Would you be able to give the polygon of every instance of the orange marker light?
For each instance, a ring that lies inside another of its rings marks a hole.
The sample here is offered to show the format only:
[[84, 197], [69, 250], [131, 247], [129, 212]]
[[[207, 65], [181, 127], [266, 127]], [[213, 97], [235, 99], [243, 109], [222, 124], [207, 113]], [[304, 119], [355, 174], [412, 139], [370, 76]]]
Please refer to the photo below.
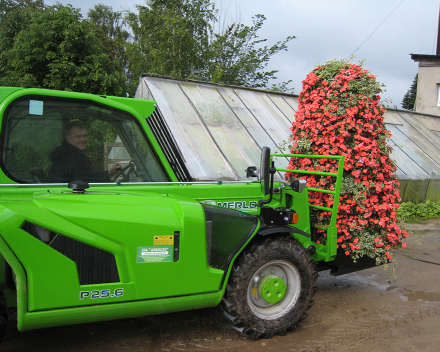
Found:
[[298, 213], [294, 213], [292, 216], [292, 222], [290, 223], [295, 224], [299, 223], [298, 222], [298, 217], [299, 219]]

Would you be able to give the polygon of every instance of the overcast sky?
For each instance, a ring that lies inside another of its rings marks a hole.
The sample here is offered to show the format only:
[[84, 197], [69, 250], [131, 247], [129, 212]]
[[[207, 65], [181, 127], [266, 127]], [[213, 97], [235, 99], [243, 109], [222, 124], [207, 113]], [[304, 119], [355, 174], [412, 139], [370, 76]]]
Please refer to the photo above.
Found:
[[[302, 88], [301, 83], [309, 72], [317, 65], [333, 59], [347, 59], [354, 53], [354, 63], [365, 60], [363, 67], [375, 75], [380, 82], [386, 85], [382, 98], [392, 98], [392, 105], [401, 108], [402, 98], [409, 88], [418, 70], [418, 64], [410, 59], [410, 53], [419, 54], [435, 55], [439, 13], [439, 0], [274, 0], [215, 0], [218, 9], [222, 9], [223, 17], [228, 13], [230, 20], [240, 19], [242, 23], [251, 25], [254, 14], [264, 14], [267, 19], [259, 33], [262, 39], [267, 38], [267, 45], [272, 45], [290, 35], [297, 37], [289, 42], [288, 51], [279, 53], [271, 59], [268, 69], [279, 70], [278, 76], [280, 81], [292, 80], [292, 86], [295, 94], [299, 94]], [[135, 11], [135, 4], [144, 4], [144, 0], [108, 0], [104, 1], [94, 0], [61, 0], [61, 4], [70, 4], [76, 8], [80, 8], [85, 16], [89, 8], [100, 2], [113, 7], [114, 12], [127, 8]], [[57, 1], [45, 0], [46, 5], [53, 5]]]

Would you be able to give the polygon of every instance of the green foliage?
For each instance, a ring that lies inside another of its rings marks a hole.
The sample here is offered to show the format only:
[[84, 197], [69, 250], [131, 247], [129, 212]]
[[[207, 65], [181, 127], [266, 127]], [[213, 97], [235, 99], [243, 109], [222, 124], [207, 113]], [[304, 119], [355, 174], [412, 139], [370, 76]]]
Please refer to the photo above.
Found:
[[[210, 57], [205, 71], [199, 74], [204, 79], [212, 82], [240, 86], [244, 86], [256, 88], [267, 88], [269, 80], [275, 78], [277, 70], [265, 71], [271, 57], [282, 50], [287, 50], [287, 43], [295, 37], [289, 36], [284, 40], [278, 42], [270, 47], [261, 45], [267, 39], [259, 39], [257, 32], [260, 30], [266, 18], [263, 15], [259, 14], [253, 17], [253, 26], [246, 26], [242, 24], [231, 24], [222, 34], [214, 34], [214, 39], [210, 44]], [[279, 85], [273, 85], [271, 90], [278, 91], [286, 91], [286, 82]]]
[[148, 72], [180, 78], [192, 77], [195, 72], [203, 68], [206, 62], [206, 48], [209, 43], [209, 36], [212, 31], [211, 23], [215, 20], [215, 12], [214, 5], [208, 0], [148, 0], [145, 6], [137, 5], [138, 15], [130, 11], [126, 16], [126, 20], [132, 30], [134, 39], [132, 43], [127, 43], [127, 53], [130, 59], [129, 68], [130, 77], [136, 84], [141, 73]]
[[265, 20], [264, 15], [255, 15], [252, 26], [236, 23], [227, 26], [225, 30], [218, 33], [214, 32], [214, 25], [217, 21], [217, 11], [213, 3], [209, 0], [148, 0], [146, 6], [137, 6], [139, 14], [128, 13], [125, 20], [129, 23], [135, 39], [127, 45], [127, 54], [129, 58], [129, 72], [133, 87], [141, 73], [145, 72], [181, 78], [193, 79], [231, 85], [268, 89], [276, 91], [288, 91], [287, 85], [292, 81], [283, 82], [269, 86], [268, 82], [275, 77], [277, 70], [265, 71], [271, 57], [282, 50], [287, 50], [287, 43], [295, 37], [291, 36], [271, 46], [262, 46], [266, 39], [259, 39], [258, 34]]
[[8, 67], [5, 55], [7, 52], [13, 48], [15, 39], [18, 34], [21, 31], [29, 27], [30, 21], [31, 23], [32, 13], [36, 11], [41, 11], [44, 7], [43, 1], [30, 1], [22, 0], [18, 1], [8, 0], [0, 1], [0, 77], [3, 77]]
[[116, 58], [125, 70], [129, 62], [128, 61], [125, 48], [127, 40], [129, 41], [130, 35], [126, 29], [127, 25], [123, 17], [123, 11], [119, 11], [113, 12], [112, 7], [100, 3], [96, 5], [88, 11], [87, 15], [90, 22], [100, 29], [104, 35], [111, 39], [112, 49]]
[[137, 12], [123, 11], [113, 11], [112, 7], [99, 3], [89, 10], [87, 20], [82, 19], [80, 12], [70, 5], [45, 6], [42, 0], [3, 0], [0, 6], [0, 85], [59, 89], [111, 95], [124, 95], [124, 82], [131, 96], [135, 93], [141, 73], [152, 73], [186, 79], [194, 79], [232, 85], [266, 89], [281, 92], [289, 91], [288, 84], [292, 81], [270, 84], [278, 70], [265, 70], [271, 57], [281, 51], [287, 50], [287, 43], [295, 37], [289, 36], [273, 45], [265, 45], [266, 39], [259, 38], [258, 34], [265, 21], [264, 15], [256, 15], [253, 19], [253, 24], [249, 26], [239, 23], [233, 23], [216, 32], [214, 28], [219, 18], [214, 2], [210, 0], [147, 0], [144, 5], [137, 5]]
[[399, 221], [412, 222], [416, 222], [420, 219], [425, 219], [436, 218], [440, 217], [440, 202], [432, 202], [428, 200], [424, 203], [415, 204], [411, 202], [406, 202], [401, 204], [399, 209], [397, 209], [397, 217]]
[[[5, 43], [1, 56], [0, 85], [59, 89], [101, 94], [123, 95], [117, 79], [109, 67], [112, 60], [109, 39], [96, 31], [96, 27], [87, 21], [82, 20], [79, 10], [71, 7], [58, 5], [43, 8], [36, 6], [26, 8], [22, 25], [20, 30], [15, 32], [10, 41]], [[17, 9], [5, 13], [3, 20], [8, 22], [17, 17]]]
[[413, 110], [415, 104], [417, 92], [417, 88], [418, 74], [416, 74], [416, 75], [411, 86], [407, 92], [404, 96], [402, 102], [402, 108], [408, 110]]
[[113, 39], [120, 40], [127, 40], [130, 36], [128, 32], [124, 29], [126, 24], [123, 18], [123, 12], [119, 11], [113, 12], [112, 7], [99, 3], [101, 4], [94, 5], [94, 7], [88, 11], [87, 15], [89, 20], [97, 26], [108, 36]]

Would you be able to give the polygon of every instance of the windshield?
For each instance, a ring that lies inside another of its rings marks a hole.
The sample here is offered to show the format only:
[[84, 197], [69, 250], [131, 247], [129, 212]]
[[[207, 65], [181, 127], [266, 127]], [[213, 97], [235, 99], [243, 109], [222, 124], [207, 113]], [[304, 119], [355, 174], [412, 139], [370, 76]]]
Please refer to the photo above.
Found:
[[134, 117], [123, 111], [90, 101], [39, 96], [26, 96], [15, 101], [9, 106], [4, 116], [2, 134], [2, 169], [9, 178], [20, 183], [66, 183], [76, 180], [81, 180], [92, 183], [115, 182], [160, 182], [169, 181], [161, 163]]

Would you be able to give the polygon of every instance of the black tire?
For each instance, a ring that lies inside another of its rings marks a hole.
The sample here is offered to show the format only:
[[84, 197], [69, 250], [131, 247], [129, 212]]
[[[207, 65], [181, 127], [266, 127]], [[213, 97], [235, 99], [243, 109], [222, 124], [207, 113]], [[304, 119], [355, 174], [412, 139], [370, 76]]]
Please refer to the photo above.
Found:
[[[289, 236], [271, 236], [254, 242], [242, 252], [233, 267], [227, 288], [221, 306], [224, 314], [236, 330], [252, 339], [265, 338], [270, 338], [275, 335], [283, 336], [288, 331], [296, 328], [296, 324], [307, 316], [306, 312], [314, 303], [312, 298], [316, 291], [315, 283], [318, 276], [315, 270], [315, 262], [309, 258], [308, 254], [300, 242]], [[267, 288], [274, 288], [272, 295]], [[263, 295], [271, 302], [267, 302]]]
[[2, 341], [4, 336], [6, 332], [8, 318], [6, 300], [3, 292], [0, 288], [0, 342]]

